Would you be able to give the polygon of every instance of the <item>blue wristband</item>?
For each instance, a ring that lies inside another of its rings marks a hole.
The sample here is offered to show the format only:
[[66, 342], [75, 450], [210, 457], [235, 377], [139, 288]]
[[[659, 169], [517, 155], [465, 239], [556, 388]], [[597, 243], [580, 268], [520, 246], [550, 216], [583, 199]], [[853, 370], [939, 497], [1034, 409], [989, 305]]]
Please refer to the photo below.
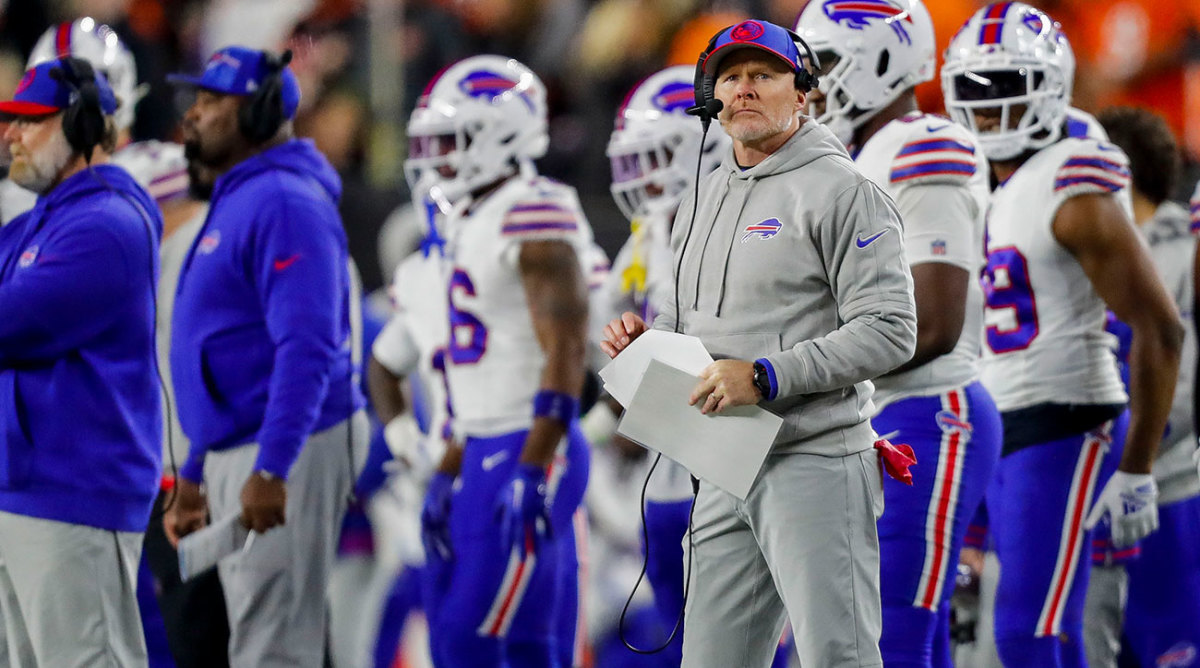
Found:
[[535, 396], [533, 402], [533, 414], [535, 418], [541, 417], [556, 420], [568, 426], [572, 421], [578, 417], [579, 402], [576, 397], [552, 390], [541, 390]]

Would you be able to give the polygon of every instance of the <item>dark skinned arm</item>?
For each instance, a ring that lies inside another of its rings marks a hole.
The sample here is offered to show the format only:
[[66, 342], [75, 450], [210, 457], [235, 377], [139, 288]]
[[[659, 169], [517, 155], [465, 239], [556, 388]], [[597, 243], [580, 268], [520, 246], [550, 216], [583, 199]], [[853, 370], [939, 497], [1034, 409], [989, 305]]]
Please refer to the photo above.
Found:
[[401, 378], [393, 373], [380, 363], [375, 357], [371, 356], [368, 362], [367, 374], [368, 388], [372, 405], [381, 422], [386, 425], [393, 419], [406, 411], [407, 406], [406, 401], [400, 387]]
[[942, 262], [925, 262], [911, 267], [917, 316], [917, 339], [915, 352], [911, 360], [892, 371], [890, 375], [916, 368], [953, 351], [960, 337], [965, 319], [966, 298], [970, 275], [964, 268]]
[[[535, 334], [546, 358], [540, 384], [541, 390], [551, 390], [578, 397], [582, 390], [585, 372], [586, 333], [588, 310], [586, 286], [574, 248], [565, 241], [533, 241], [522, 244], [519, 259], [519, 267]], [[547, 466], [552, 460], [558, 444], [566, 431], [566, 425], [550, 418], [535, 418], [520, 458], [521, 463]]]
[[1073, 197], [1061, 205], [1052, 225], [1053, 235], [1078, 261], [1096, 291], [1116, 316], [1131, 327], [1133, 334], [1130, 358], [1130, 420], [1124, 453], [1119, 468], [1127, 473], [1149, 474], [1169, 414], [1176, 382], [1183, 338], [1180, 315], [1159, 278], [1146, 248], [1114, 196], [1103, 194], [1086, 194]]

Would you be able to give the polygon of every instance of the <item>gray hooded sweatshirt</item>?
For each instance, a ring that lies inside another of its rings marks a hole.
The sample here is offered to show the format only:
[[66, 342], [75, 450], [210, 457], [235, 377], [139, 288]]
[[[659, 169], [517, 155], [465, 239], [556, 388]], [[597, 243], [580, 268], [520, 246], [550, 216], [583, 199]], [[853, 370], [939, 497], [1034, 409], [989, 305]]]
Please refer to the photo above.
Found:
[[873, 413], [871, 380], [910, 360], [916, 343], [916, 318], [911, 277], [903, 252], [900, 217], [892, 201], [858, 171], [834, 134], [813, 120], [807, 121], [782, 147], [754, 167], [743, 170], [729, 151], [721, 166], [700, 181], [698, 209], [692, 221], [693, 192], [686, 193], [672, 229], [672, 245], [678, 272], [678, 317], [675, 300], [661, 306], [656, 328], [697, 336], [716, 359], [764, 360], [772, 380], [772, 393], [761, 405], [785, 418], [772, 452], [844, 456], [873, 447], [873, 434], [867, 419]]

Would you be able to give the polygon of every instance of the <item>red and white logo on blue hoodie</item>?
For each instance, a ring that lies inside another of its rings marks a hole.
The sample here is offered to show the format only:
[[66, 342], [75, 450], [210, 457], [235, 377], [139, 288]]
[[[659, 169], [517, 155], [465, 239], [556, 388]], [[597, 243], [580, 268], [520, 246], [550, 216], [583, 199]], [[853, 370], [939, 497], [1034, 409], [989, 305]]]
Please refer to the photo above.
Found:
[[221, 239], [219, 230], [214, 230], [203, 237], [200, 241], [197, 249], [198, 253], [207, 255], [215, 251], [219, 244]]
[[33, 265], [37, 258], [39, 251], [39, 246], [35, 245], [32, 245], [25, 250], [18, 258], [18, 268], [27, 268]]
[[780, 230], [782, 226], [778, 218], [770, 218], [763, 221], [745, 226], [744, 232], [741, 242], [745, 243], [753, 238], [757, 238], [765, 240], [774, 237]]

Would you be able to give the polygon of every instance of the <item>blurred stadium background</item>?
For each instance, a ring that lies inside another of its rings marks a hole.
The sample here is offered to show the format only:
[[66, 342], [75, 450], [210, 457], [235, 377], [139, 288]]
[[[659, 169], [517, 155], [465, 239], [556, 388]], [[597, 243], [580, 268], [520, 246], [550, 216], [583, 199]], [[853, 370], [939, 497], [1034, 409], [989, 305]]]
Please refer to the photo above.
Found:
[[[543, 77], [551, 93], [551, 152], [539, 163], [543, 173], [577, 187], [600, 244], [612, 255], [629, 229], [608, 194], [609, 168], [604, 152], [616, 110], [627, 91], [641, 78], [669, 64], [690, 64], [715, 30], [749, 16], [764, 18], [791, 27], [806, 0], [0, 0], [0, 95], [9, 96], [20, 76], [27, 54], [42, 31], [57, 22], [87, 16], [112, 26], [132, 49], [146, 93], [139, 103], [134, 139], [173, 139], [182, 105], [164, 79], [167, 72], [198, 69], [210, 52], [229, 44], [296, 51], [294, 66], [305, 92], [297, 124], [299, 134], [311, 137], [341, 173], [347, 187], [341, 209], [353, 251], [369, 291], [386, 283], [388, 270], [416, 240], [400, 208], [409, 198], [400, 167], [406, 152], [404, 124], [424, 85], [443, 67], [469, 54], [496, 53], [516, 57]], [[1196, 178], [1200, 149], [1200, 0], [1052, 0], [1033, 2], [1063, 24], [1078, 56], [1075, 104], [1094, 113], [1114, 103], [1147, 106], [1166, 117], [1189, 155], [1189, 169], [1178, 197], [1184, 200]], [[977, 0], [927, 0], [942, 50], [960, 24], [984, 2]], [[928, 110], [942, 109], [937, 81], [921, 87], [922, 106]], [[380, 264], [380, 231], [395, 211], [394, 224]]]

